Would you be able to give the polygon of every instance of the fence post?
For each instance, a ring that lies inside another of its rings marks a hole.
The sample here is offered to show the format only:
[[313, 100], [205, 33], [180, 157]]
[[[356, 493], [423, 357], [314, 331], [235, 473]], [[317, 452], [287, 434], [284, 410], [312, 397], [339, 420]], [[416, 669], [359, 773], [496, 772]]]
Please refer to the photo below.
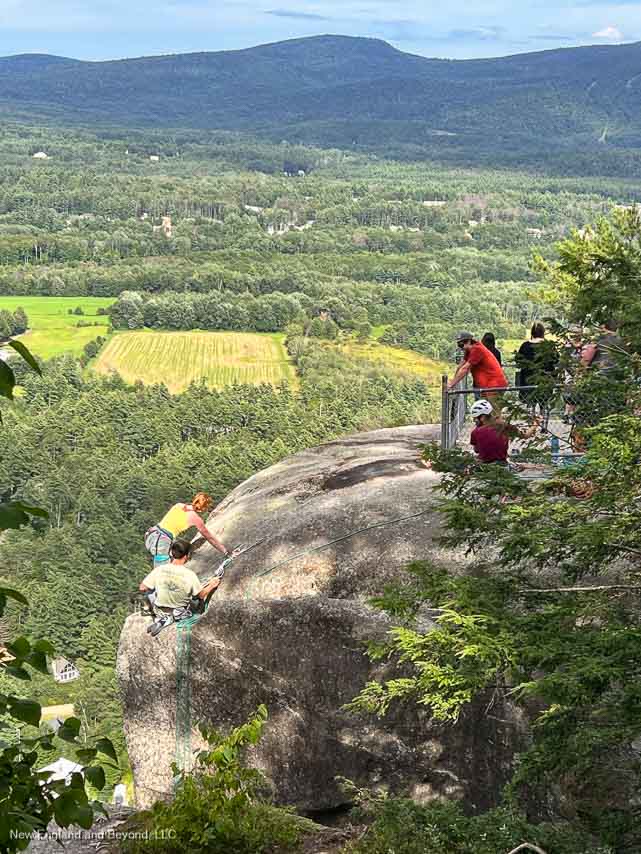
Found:
[[448, 375], [442, 375], [441, 384], [442, 403], [441, 416], [441, 449], [446, 451], [449, 447], [449, 411], [448, 388]]

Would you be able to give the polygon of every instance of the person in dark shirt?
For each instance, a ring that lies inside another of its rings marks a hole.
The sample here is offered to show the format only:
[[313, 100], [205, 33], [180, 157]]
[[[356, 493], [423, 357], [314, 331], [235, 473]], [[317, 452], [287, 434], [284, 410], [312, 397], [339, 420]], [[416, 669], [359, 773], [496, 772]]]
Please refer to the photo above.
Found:
[[549, 417], [550, 400], [554, 392], [552, 385], [558, 367], [559, 357], [554, 343], [545, 339], [545, 326], [538, 321], [532, 324], [530, 339], [522, 343], [516, 356], [516, 366], [519, 371], [518, 386], [535, 386], [535, 388], [522, 388], [519, 393], [521, 400], [536, 413], [537, 405], [546, 425]]
[[493, 408], [489, 400], [478, 400], [472, 406], [470, 411], [476, 425], [470, 436], [470, 441], [480, 462], [484, 464], [491, 464], [493, 463], [508, 466], [508, 454], [510, 441], [515, 438], [528, 439], [532, 437], [541, 424], [536, 418], [533, 425], [526, 430], [522, 430], [495, 417]]
[[[543, 379], [554, 375], [558, 362], [558, 355], [553, 343], [545, 339], [545, 326], [538, 321], [532, 324], [530, 339], [524, 342], [519, 349], [516, 358], [517, 367], [520, 371], [520, 380], [519, 385], [524, 386], [535, 385]], [[536, 390], [529, 390], [525, 389], [521, 392], [522, 399], [527, 400], [536, 395]]]
[[476, 425], [471, 434], [470, 441], [477, 455], [480, 462], [485, 464], [496, 463], [506, 466], [509, 446], [509, 439], [508, 432], [503, 424], [498, 422], [494, 416], [491, 403], [486, 400], [478, 400], [471, 406], [471, 413]]
[[481, 339], [481, 343], [493, 354], [500, 365], [502, 365], [502, 355], [500, 350], [496, 346], [496, 340], [494, 334], [490, 332], [486, 332]]

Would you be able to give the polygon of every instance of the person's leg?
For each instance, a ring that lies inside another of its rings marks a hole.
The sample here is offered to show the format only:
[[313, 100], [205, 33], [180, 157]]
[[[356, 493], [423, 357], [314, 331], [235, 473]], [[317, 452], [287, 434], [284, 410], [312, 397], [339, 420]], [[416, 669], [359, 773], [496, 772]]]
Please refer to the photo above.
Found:
[[155, 526], [148, 531], [145, 540], [145, 546], [152, 556], [155, 565], [167, 562], [171, 559], [169, 552], [173, 539], [168, 532], [166, 532]]
[[170, 558], [170, 554], [169, 554], [173, 539], [167, 532], [161, 531], [156, 550], [155, 562], [167, 562]]

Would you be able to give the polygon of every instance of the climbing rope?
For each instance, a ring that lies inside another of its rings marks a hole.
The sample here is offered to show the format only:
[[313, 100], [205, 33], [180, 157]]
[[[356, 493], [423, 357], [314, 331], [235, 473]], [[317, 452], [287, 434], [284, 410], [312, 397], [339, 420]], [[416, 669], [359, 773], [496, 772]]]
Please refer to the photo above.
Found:
[[191, 762], [192, 756], [191, 743], [191, 644], [192, 628], [202, 615], [194, 615], [176, 624], [176, 736], [175, 763], [179, 774], [174, 780], [174, 787], [180, 778], [180, 774], [188, 774], [191, 769]]
[[291, 556], [282, 560], [274, 565], [255, 574], [245, 594], [246, 599], [250, 598], [250, 594], [253, 587], [257, 580], [268, 575], [289, 563], [313, 553], [318, 553], [336, 544], [359, 534], [364, 533], [379, 528], [399, 523], [420, 517], [433, 509], [433, 504], [421, 511], [405, 516], [373, 524], [347, 533], [326, 543], [298, 552]]
[[[206, 612], [209, 603], [208, 599], [204, 612], [176, 622], [176, 740], [175, 763], [179, 772], [174, 781], [175, 787], [182, 775], [190, 773], [192, 760], [191, 737], [192, 724], [191, 717], [191, 640], [193, 627]], [[303, 550], [257, 573], [253, 579], [245, 594], [245, 598], [249, 598], [251, 585], [259, 579], [276, 571], [285, 565], [310, 554], [320, 552], [352, 537], [369, 531], [418, 518], [433, 509], [431, 505], [424, 509], [415, 513], [371, 525], [351, 531], [322, 545]], [[270, 538], [265, 537], [250, 546], [241, 550], [237, 556], [241, 556]]]
[[[191, 771], [192, 759], [191, 733], [192, 729], [191, 706], [191, 641], [193, 628], [196, 624], [207, 611], [214, 590], [207, 597], [202, 613], [196, 614], [176, 622], [176, 717], [175, 740], [175, 763], [178, 772], [174, 780], [174, 789], [183, 774], [187, 774]], [[236, 547], [241, 549], [236, 556], [240, 557], [263, 542], [264, 538], [247, 547]], [[224, 574], [224, 570], [231, 558], [227, 558], [216, 571], [221, 579]]]

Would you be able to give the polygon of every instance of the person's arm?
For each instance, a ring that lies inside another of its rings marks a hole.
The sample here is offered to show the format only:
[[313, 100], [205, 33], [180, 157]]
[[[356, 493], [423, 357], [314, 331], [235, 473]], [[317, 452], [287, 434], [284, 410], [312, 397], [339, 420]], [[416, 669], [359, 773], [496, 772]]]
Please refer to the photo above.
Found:
[[201, 518], [195, 511], [190, 511], [188, 514], [188, 520], [190, 524], [195, 526], [200, 534], [216, 549], [226, 556], [228, 556], [229, 552], [224, 544], [211, 533]]
[[592, 343], [583, 347], [581, 351], [580, 361], [582, 366], [586, 368], [590, 366], [596, 354], [597, 348], [597, 344]]
[[139, 585], [139, 591], [143, 593], [148, 592], [155, 589], [155, 579], [154, 574], [155, 570], [151, 570], [153, 571], [147, 575]]
[[468, 361], [463, 361], [459, 366], [453, 378], [448, 384], [448, 389], [452, 389], [453, 387], [469, 373], [471, 367]]
[[214, 576], [197, 594], [200, 599], [206, 599], [209, 594], [215, 590], [219, 586], [221, 579], [218, 577]]

